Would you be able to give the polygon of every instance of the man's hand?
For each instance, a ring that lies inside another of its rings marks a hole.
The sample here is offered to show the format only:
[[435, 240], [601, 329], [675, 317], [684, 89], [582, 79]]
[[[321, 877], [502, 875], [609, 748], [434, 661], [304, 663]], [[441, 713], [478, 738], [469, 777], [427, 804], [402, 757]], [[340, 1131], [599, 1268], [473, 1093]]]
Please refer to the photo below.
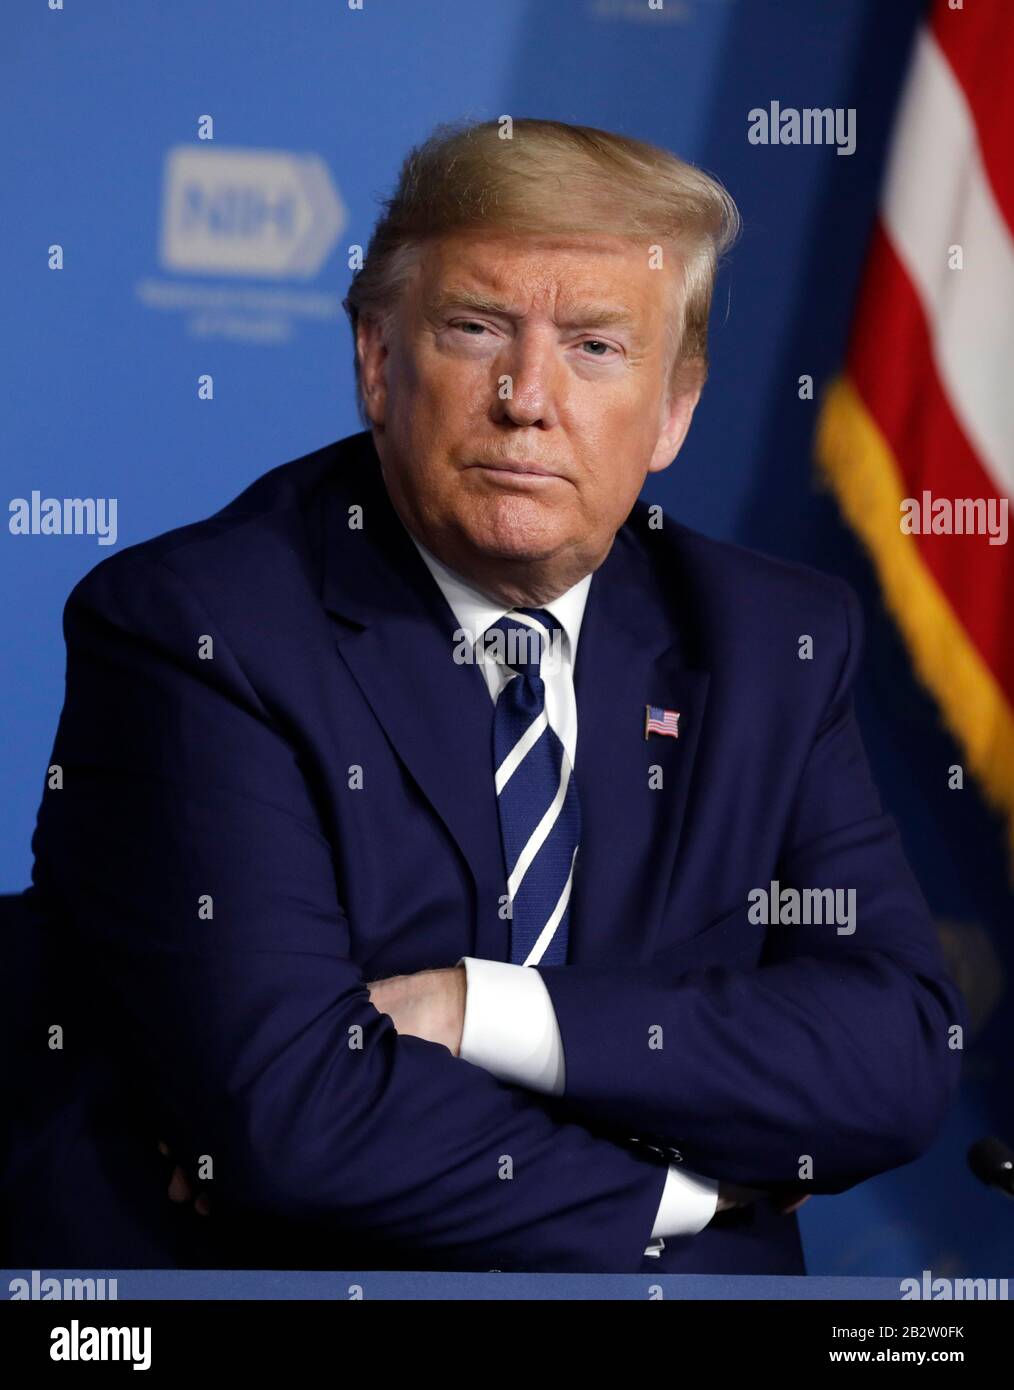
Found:
[[[192, 1202], [195, 1212], [203, 1217], [210, 1214], [209, 1198], [202, 1194], [195, 1198], [189, 1179], [182, 1168], [176, 1164], [169, 1183], [166, 1195], [177, 1204], [187, 1204]], [[171, 1158], [170, 1150], [165, 1142], [160, 1140], [158, 1144], [158, 1150], [164, 1157]]]
[[[716, 1213], [738, 1207], [745, 1206], [754, 1201], [769, 1194], [763, 1190], [720, 1181], [719, 1186]], [[799, 1195], [793, 1192], [773, 1198], [781, 1215], [788, 1215], [797, 1210], [812, 1194]]]
[[427, 970], [368, 983], [370, 1000], [378, 1011], [390, 1016], [398, 1033], [419, 1037], [445, 1046], [455, 1057], [460, 1054], [467, 988], [467, 978], [464, 965], [450, 968]]
[[720, 1181], [718, 1190], [717, 1213], [737, 1207], [746, 1206], [766, 1194], [761, 1190], [724, 1181]]

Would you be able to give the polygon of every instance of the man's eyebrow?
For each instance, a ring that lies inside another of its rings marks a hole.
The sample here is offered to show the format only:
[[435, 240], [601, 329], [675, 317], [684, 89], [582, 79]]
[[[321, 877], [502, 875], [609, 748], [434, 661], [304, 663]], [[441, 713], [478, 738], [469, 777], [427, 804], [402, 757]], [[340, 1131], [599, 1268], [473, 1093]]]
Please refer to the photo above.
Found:
[[[430, 311], [436, 314], [459, 308], [512, 318], [519, 317], [518, 312], [507, 305], [487, 295], [470, 290], [450, 288], [439, 293], [431, 302]], [[588, 328], [598, 328], [610, 326], [635, 326], [636, 320], [630, 310], [618, 307], [589, 304], [569, 313], [566, 319], [558, 320], [558, 326], [565, 329]]]

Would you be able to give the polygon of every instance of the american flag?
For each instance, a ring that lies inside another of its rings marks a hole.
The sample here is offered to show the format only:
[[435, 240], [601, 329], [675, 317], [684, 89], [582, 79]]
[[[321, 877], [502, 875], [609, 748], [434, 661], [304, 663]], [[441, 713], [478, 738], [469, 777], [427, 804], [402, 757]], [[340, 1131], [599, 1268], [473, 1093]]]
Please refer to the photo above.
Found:
[[678, 737], [678, 728], [679, 712], [658, 707], [647, 705], [645, 717], [645, 740], [653, 733], [674, 737]]
[[988, 535], [901, 524], [910, 503], [932, 496], [955, 507], [965, 499], [1003, 517], [1014, 495], [1014, 393], [1011, 389], [1014, 342], [1014, 166], [1010, 144], [1014, 115], [1014, 9], [1008, 0], [979, 0], [961, 7], [935, 0], [917, 37], [898, 115], [845, 370], [827, 393], [818, 432], [818, 455], [845, 515], [872, 553], [888, 606], [907, 640], [917, 672], [932, 691], [967, 763], [1006, 820], [1014, 857], [1014, 550]]

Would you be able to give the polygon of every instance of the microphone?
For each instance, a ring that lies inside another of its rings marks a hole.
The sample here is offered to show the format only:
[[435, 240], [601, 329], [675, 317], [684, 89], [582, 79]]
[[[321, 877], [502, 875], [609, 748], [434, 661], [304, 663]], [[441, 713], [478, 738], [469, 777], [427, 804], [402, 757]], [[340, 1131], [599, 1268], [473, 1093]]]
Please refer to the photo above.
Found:
[[1009, 1196], [1014, 1196], [1014, 1152], [1007, 1144], [995, 1137], [988, 1137], [977, 1141], [968, 1149], [967, 1158], [970, 1167], [975, 1176], [988, 1186], [998, 1188]]

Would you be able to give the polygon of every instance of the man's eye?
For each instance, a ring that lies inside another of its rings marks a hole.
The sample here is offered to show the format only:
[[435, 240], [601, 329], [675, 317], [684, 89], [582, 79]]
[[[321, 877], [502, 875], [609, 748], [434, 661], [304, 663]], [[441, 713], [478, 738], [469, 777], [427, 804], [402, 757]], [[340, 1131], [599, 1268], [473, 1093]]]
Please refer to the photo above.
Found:
[[477, 329], [481, 332], [486, 332], [485, 325], [474, 321], [456, 321], [451, 326], [463, 330], [471, 329]]
[[585, 340], [582, 346], [586, 347], [590, 346], [605, 349], [605, 352], [601, 353], [596, 352], [591, 355], [603, 356], [616, 350], [610, 345], [605, 343], [600, 340], [591, 339]]

